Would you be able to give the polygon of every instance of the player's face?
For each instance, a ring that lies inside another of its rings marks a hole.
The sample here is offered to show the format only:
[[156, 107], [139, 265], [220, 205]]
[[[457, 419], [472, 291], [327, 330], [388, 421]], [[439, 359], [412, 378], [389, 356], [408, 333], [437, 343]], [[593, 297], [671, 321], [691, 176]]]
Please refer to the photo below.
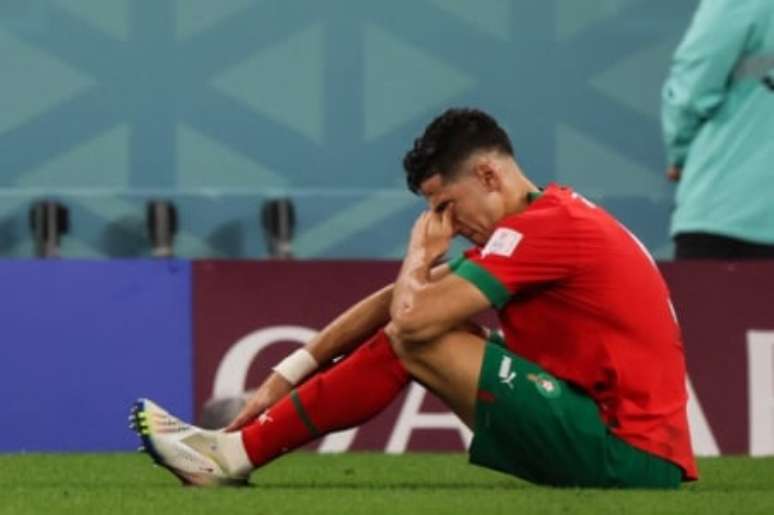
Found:
[[493, 211], [490, 197], [491, 193], [484, 188], [477, 177], [472, 174], [464, 174], [457, 179], [444, 183], [440, 175], [434, 175], [421, 184], [421, 190], [428, 203], [430, 209], [440, 213], [447, 209], [452, 210], [455, 235], [460, 235], [479, 246], [483, 246], [489, 238], [496, 222], [499, 218]]

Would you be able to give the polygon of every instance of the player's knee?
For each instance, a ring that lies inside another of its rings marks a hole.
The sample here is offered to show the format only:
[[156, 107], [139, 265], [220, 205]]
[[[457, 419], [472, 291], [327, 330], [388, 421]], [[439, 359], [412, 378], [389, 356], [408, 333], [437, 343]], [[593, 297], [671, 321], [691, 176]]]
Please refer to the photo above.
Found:
[[423, 356], [427, 355], [435, 346], [442, 345], [449, 340], [453, 340], [460, 334], [470, 334], [465, 331], [457, 329], [451, 330], [430, 340], [424, 341], [419, 341], [403, 338], [398, 328], [391, 323], [384, 329], [396, 354], [404, 363], [421, 361]]

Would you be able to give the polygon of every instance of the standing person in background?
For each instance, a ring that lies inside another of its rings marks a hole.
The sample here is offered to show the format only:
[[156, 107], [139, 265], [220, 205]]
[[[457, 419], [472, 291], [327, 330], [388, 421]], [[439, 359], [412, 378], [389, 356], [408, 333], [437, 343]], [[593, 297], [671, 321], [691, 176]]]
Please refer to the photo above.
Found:
[[675, 241], [677, 259], [711, 258], [728, 259], [774, 258], [774, 2], [770, 0], [702, 0], [687, 33], [675, 53], [671, 70], [663, 91], [662, 108], [663, 129], [669, 164], [667, 178], [678, 182], [676, 201], [670, 232]]

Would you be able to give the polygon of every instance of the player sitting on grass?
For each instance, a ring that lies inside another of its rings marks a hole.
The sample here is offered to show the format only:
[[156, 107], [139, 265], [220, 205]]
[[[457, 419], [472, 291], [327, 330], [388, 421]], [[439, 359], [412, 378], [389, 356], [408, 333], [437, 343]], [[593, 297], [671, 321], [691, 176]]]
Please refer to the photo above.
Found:
[[[686, 417], [685, 364], [680, 332], [665, 283], [644, 247], [610, 215], [568, 188], [551, 185], [541, 191], [518, 168], [508, 136], [491, 117], [478, 110], [451, 109], [433, 121], [403, 159], [409, 188], [425, 197], [429, 208], [416, 220], [402, 267], [395, 283], [358, 302], [323, 329], [317, 337], [277, 366], [225, 432], [207, 431], [181, 422], [148, 400], [139, 400], [131, 416], [150, 455], [188, 484], [204, 485], [245, 483], [250, 471], [326, 433], [360, 425], [380, 412], [414, 379], [435, 393], [474, 431], [469, 461], [541, 484], [601, 487], [674, 487], [697, 476]], [[471, 329], [470, 317], [493, 306], [498, 310], [504, 340]], [[456, 261], [437, 265], [457, 233], [477, 245]], [[349, 356], [319, 374], [314, 371], [347, 352]]]

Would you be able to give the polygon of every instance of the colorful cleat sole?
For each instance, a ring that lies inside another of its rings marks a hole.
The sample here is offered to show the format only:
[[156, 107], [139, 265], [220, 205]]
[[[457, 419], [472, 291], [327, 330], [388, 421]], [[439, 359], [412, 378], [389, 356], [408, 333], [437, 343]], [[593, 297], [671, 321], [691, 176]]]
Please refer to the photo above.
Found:
[[[165, 459], [163, 450], [158, 447], [154, 439], [165, 449], [169, 456], [179, 461], [181, 456], [191, 456], [192, 449], [188, 447], [186, 451], [181, 451], [181, 443], [179, 438], [201, 430], [183, 423], [146, 399], [139, 399], [132, 405], [129, 417], [129, 427], [140, 437], [141, 445], [138, 451], [147, 453], [155, 464], [166, 469], [179, 479], [184, 486], [248, 486], [247, 477], [227, 477], [222, 473], [216, 474], [216, 465], [206, 465], [214, 463], [202, 457], [197, 458], [199, 465], [192, 470], [191, 463], [184, 463], [179, 467]], [[203, 465], [201, 460], [205, 460]]]
[[168, 470], [180, 480], [184, 486], [190, 486], [195, 484], [172, 467], [168, 466], [164, 461], [162, 457], [156, 450], [150, 435], [151, 435], [148, 419], [148, 415], [145, 409], [145, 399], [138, 399], [133, 405], [131, 409], [130, 420], [130, 427], [139, 437], [142, 445], [138, 448], [138, 452], [145, 452], [151, 457], [155, 464]]

